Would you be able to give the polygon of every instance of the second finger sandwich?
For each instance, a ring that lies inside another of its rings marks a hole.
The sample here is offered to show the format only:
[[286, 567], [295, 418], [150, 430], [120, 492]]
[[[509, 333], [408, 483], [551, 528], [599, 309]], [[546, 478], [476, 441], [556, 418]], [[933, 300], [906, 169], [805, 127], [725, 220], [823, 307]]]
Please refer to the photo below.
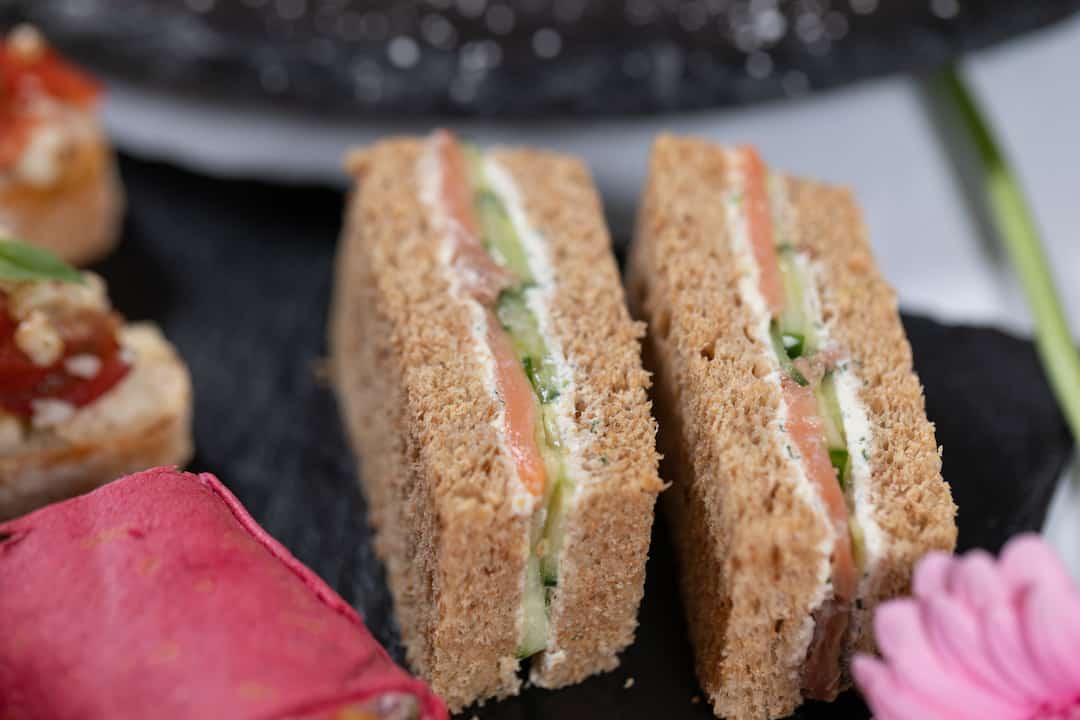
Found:
[[931, 549], [951, 550], [956, 538], [955, 508], [941, 474], [940, 457], [893, 294], [875, 266], [858, 211], [848, 191], [770, 171], [752, 147], [722, 148], [704, 141], [663, 136], [655, 143], [629, 271], [630, 299], [649, 326], [645, 357], [655, 374], [662, 451], [670, 463], [673, 485], [664, 502], [675, 543], [698, 676], [718, 716], [738, 719], [785, 717], [806, 698], [832, 700], [847, 683], [847, 663], [852, 651], [872, 646], [869, 617], [880, 600], [906, 591], [914, 562]]

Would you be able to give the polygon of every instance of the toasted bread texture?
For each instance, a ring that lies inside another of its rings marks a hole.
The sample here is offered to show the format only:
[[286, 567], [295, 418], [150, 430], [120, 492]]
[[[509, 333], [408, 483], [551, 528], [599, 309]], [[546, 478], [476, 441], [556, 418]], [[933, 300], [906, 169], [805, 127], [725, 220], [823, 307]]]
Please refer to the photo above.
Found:
[[0, 223], [22, 240], [50, 250], [67, 262], [77, 265], [86, 265], [102, 258], [114, 247], [119, 237], [124, 205], [124, 196], [112, 151], [101, 129], [93, 123], [73, 149], [73, 155], [57, 183], [44, 187], [37, 187], [12, 179], [0, 182]]
[[[674, 484], [663, 500], [675, 544], [698, 677], [718, 716], [738, 719], [785, 717], [802, 702], [800, 675], [813, 623], [809, 613], [821, 592], [820, 567], [828, 561], [830, 527], [799, 490], [774, 424], [781, 397], [776, 384], [768, 381], [767, 347], [750, 330], [756, 318], [740, 294], [723, 196], [730, 189], [726, 153], [706, 141], [660, 136], [654, 147], [628, 272], [629, 295], [634, 312], [647, 321], [646, 366], [653, 370], [664, 477]], [[867, 386], [861, 392], [873, 430], [871, 469], [876, 513], [888, 551], [866, 583], [869, 605], [906, 589], [914, 561], [929, 549], [949, 549], [955, 541], [954, 506], [940, 474], [940, 460], [891, 290], [876, 269], [859, 215], [849, 192], [789, 179], [789, 192], [799, 215], [799, 247], [821, 264], [818, 289], [826, 319], [835, 318], [837, 341], [849, 351]], [[871, 647], [870, 637], [862, 637], [858, 646]]]
[[0, 519], [22, 514], [48, 503], [82, 493], [124, 475], [150, 467], [165, 465], [184, 466], [190, 458], [193, 450], [191, 431], [191, 382], [186, 366], [155, 326], [145, 323], [128, 325], [122, 330], [121, 344], [135, 355], [132, 370], [119, 384], [94, 402], [78, 410], [70, 419], [50, 428], [32, 430], [17, 448], [0, 453]]
[[[350, 439], [361, 459], [361, 475], [380, 554], [387, 568], [397, 616], [409, 662], [456, 711], [476, 701], [518, 692], [517, 657], [530, 517], [515, 513], [511, 500], [518, 484], [509, 455], [492, 423], [500, 408], [485, 379], [467, 303], [451, 291], [450, 276], [439, 254], [443, 241], [421, 201], [417, 167], [423, 148], [420, 140], [395, 138], [351, 155], [349, 165], [357, 179], [339, 252], [330, 334], [334, 380]], [[595, 193], [583, 167], [574, 160], [538, 153], [505, 150], [497, 156], [520, 185], [529, 218], [551, 242], [559, 288], [551, 322], [567, 355], [573, 358], [580, 399], [578, 422], [592, 438], [580, 462], [590, 471], [569, 514], [560, 586], [553, 601], [550, 650], [534, 662], [534, 681], [554, 687], [615, 666], [617, 653], [632, 637], [641, 592], [653, 505], [659, 486], [654, 441], [637, 344], [641, 329], [628, 318]]]

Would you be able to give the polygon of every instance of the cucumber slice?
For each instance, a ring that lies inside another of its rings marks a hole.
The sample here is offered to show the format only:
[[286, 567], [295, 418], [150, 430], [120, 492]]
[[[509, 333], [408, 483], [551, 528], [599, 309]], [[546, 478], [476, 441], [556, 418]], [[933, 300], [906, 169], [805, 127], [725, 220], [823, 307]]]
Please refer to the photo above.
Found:
[[530, 554], [526, 571], [526, 584], [523, 599], [523, 624], [521, 640], [517, 652], [518, 659], [525, 659], [546, 648], [548, 618], [547, 613], [546, 590], [541, 576], [540, 559], [534, 554]]
[[[555, 454], [554, 457], [558, 457], [561, 453], [562, 444], [560, 432], [558, 426], [558, 419], [555, 411], [553, 407], [549, 405], [541, 407], [541, 421], [543, 428], [543, 434], [542, 438], [547, 447]], [[558, 462], [561, 463], [561, 457]]]
[[836, 390], [834, 377], [831, 373], [827, 373], [815, 391], [821, 416], [823, 421], [826, 440], [828, 447], [846, 450], [847, 446], [843, 423], [843, 418]]
[[559, 387], [556, 368], [549, 358], [545, 342], [542, 337], [535, 317], [528, 307], [522, 294], [515, 291], [505, 291], [500, 295], [496, 308], [496, 314], [501, 324], [506, 331], [540, 402], [545, 405], [559, 396]]
[[474, 203], [483, 236], [483, 242], [490, 255], [501, 265], [511, 270], [523, 284], [530, 284], [534, 282], [525, 251], [518, 238], [517, 233], [502, 203], [494, 193], [487, 189], [480, 188], [474, 193]]
[[794, 249], [789, 244], [778, 247], [778, 265], [784, 290], [784, 306], [778, 318], [781, 334], [801, 338], [802, 342], [798, 349], [798, 354], [791, 355], [792, 359], [813, 352], [817, 346], [814, 328], [807, 306], [806, 289], [797, 263]]
[[788, 354], [778, 321], [774, 320], [770, 325], [770, 334], [774, 349], [776, 355], [783, 371], [786, 373], [800, 385], [806, 387], [809, 383], [805, 377], [794, 365], [791, 358]]
[[846, 484], [850, 459], [847, 447], [842, 415], [836, 390], [834, 376], [830, 373], [825, 375], [821, 382], [815, 390], [819, 414], [822, 419], [826, 442], [832, 464], [837, 470], [837, 476], [842, 488], [846, 488]]
[[548, 513], [544, 530], [545, 552], [541, 562], [542, 576], [546, 585], [553, 586], [557, 585], [559, 570], [559, 559], [563, 543], [566, 509], [566, 497], [570, 493], [569, 480], [563, 472], [557, 476], [553, 493], [548, 505]]

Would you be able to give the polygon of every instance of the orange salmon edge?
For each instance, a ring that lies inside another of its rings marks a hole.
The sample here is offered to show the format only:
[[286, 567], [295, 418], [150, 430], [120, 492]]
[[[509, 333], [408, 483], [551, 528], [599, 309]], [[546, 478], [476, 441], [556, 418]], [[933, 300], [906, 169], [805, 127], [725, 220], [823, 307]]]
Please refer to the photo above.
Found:
[[449, 131], [441, 129], [432, 133], [441, 176], [441, 198], [447, 214], [461, 225], [470, 236], [470, 240], [476, 242], [479, 229], [472, 205], [468, 174], [465, 158], [455, 136]]
[[783, 310], [785, 300], [781, 284], [778, 256], [776, 252], [766, 184], [767, 169], [758, 152], [751, 146], [741, 146], [737, 151], [741, 153], [745, 170], [745, 205], [752, 252], [759, 269], [759, 289], [771, 314], [775, 317]]
[[547, 480], [543, 462], [535, 437], [536, 420], [534, 414], [532, 388], [517, 357], [513, 352], [509, 338], [492, 313], [489, 317], [489, 343], [495, 356], [496, 382], [499, 392], [505, 403], [505, 426], [511, 454], [520, 480], [528, 492], [536, 497], [542, 495]]

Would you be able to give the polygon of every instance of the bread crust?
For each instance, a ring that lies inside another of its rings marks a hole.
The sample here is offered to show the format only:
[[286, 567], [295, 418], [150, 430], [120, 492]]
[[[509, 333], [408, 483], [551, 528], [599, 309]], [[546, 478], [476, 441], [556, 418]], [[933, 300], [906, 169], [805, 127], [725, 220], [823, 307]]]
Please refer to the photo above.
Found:
[[[800, 672], [807, 645], [806, 622], [821, 582], [813, 569], [820, 566], [831, 529], [793, 489], [782, 445], [770, 427], [782, 399], [758, 361], [767, 350], [748, 330], [755, 318], [739, 293], [722, 193], [728, 188], [726, 153], [706, 141], [660, 136], [654, 147], [631, 256], [628, 280], [632, 309], [649, 323], [645, 365], [655, 372], [655, 401], [660, 422], [665, 478], [674, 482], [663, 503], [672, 527], [698, 677], [718, 716], [734, 718], [784, 717], [801, 704]], [[940, 463], [892, 293], [874, 266], [851, 195], [808, 182], [793, 182], [790, 189], [811, 254], [826, 265], [819, 278], [824, 314], [837, 317], [838, 339], [868, 372], [863, 396], [877, 440], [872, 468], [883, 531], [893, 547], [873, 599], [905, 588], [914, 559], [930, 549], [950, 547], [955, 537], [954, 509], [940, 474]], [[919, 517], [907, 526], [900, 516], [910, 509]], [[903, 448], [893, 461], [885, 448]], [[907, 532], [920, 523], [927, 534]]]
[[[418, 139], [395, 139], [349, 155], [347, 166], [358, 178], [339, 252], [330, 334], [335, 383], [350, 438], [362, 462], [362, 483], [370, 504], [379, 553], [387, 567], [397, 615], [410, 663], [456, 711], [475, 701], [516, 693], [519, 687], [516, 658], [529, 518], [514, 514], [510, 501], [517, 480], [490, 420], [499, 412], [475, 355], [468, 311], [453, 295], [438, 253], [442, 242], [420, 201], [416, 167], [423, 147]], [[519, 186], [529, 219], [550, 242], [559, 286], [551, 316], [553, 330], [574, 367], [583, 410], [576, 423], [595, 429], [582, 462], [590, 471], [568, 520], [559, 589], [553, 602], [551, 651], [533, 662], [533, 681], [552, 688], [616, 666], [616, 653], [632, 639], [641, 592], [655, 494], [659, 489], [654, 440], [637, 343], [641, 328], [628, 318], [597, 196], [583, 167], [577, 160], [516, 149], [495, 154]]]
[[75, 148], [71, 170], [54, 185], [40, 189], [11, 179], [0, 182], [0, 223], [22, 240], [50, 250], [69, 263], [82, 266], [101, 259], [112, 250], [119, 238], [125, 201], [113, 153], [97, 122], [89, 125]]
[[597, 194], [586, 167], [576, 158], [532, 150], [495, 150], [493, 158], [510, 172], [519, 188], [530, 223], [547, 241], [557, 286], [550, 307], [551, 329], [574, 373], [577, 435], [589, 439], [576, 458], [586, 473], [566, 522], [566, 535], [558, 585], [551, 602], [549, 650], [533, 660], [530, 678], [537, 686], [553, 688], [575, 683], [594, 673], [617, 667], [617, 654], [633, 640], [643, 588], [655, 499], [662, 486], [657, 472], [656, 429], [647, 395], [649, 377], [642, 368], [640, 346], [645, 326], [631, 320]]
[[0, 454], [0, 519], [14, 517], [46, 504], [85, 492], [124, 475], [150, 467], [166, 465], [184, 466], [192, 455], [190, 378], [186, 367], [156, 327], [147, 322], [127, 326], [122, 330], [121, 343], [137, 356], [132, 369], [118, 385], [93, 403], [77, 411], [74, 417], [53, 429], [32, 431], [20, 448]]

